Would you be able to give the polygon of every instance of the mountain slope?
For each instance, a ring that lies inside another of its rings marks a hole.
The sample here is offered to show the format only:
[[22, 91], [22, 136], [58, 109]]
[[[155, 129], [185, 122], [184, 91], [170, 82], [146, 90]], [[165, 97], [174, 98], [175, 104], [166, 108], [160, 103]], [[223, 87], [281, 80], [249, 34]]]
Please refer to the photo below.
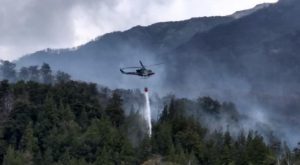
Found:
[[116, 72], [120, 66], [131, 65], [136, 65], [138, 60], [143, 60], [147, 63], [155, 62], [158, 54], [166, 52], [186, 42], [195, 34], [199, 32], [207, 31], [220, 24], [228, 23], [234, 19], [231, 17], [204, 17], [202, 18], [194, 18], [189, 20], [176, 22], [170, 22], [154, 24], [148, 27], [144, 27], [138, 26], [124, 32], [116, 32], [104, 35], [84, 45], [72, 50], [65, 49], [63, 50], [53, 50], [49, 49], [25, 56], [17, 61], [18, 65], [21, 66], [35, 65], [43, 62], [47, 62], [55, 69], [62, 70], [71, 74], [74, 78], [97, 82], [114, 87], [126, 87], [119, 83], [123, 76]]
[[[209, 95], [222, 100], [233, 100], [238, 103], [239, 109], [243, 109], [245, 113], [249, 113], [257, 120], [265, 122], [276, 121], [273, 126], [283, 130], [282, 136], [288, 135], [299, 130], [299, 120], [300, 116], [298, 112], [300, 95], [299, 87], [300, 41], [300, 23], [297, 18], [300, 13], [300, 2], [293, 0], [284, 0], [237, 19], [230, 17], [199, 18], [181, 22], [160, 23], [147, 27], [136, 27], [124, 32], [117, 32], [105, 35], [74, 50], [55, 50], [41, 51], [22, 58], [18, 61], [18, 65], [29, 65], [47, 62], [55, 69], [59, 69], [72, 74], [74, 78], [95, 82], [112, 87], [133, 88], [140, 88], [147, 86], [160, 94], [171, 92], [181, 96], [195, 97], [201, 95]], [[136, 65], [138, 60], [142, 60], [147, 64], [165, 62], [163, 66], [154, 68], [156, 75], [147, 81], [134, 77], [125, 76], [117, 72], [120, 67]], [[295, 141], [300, 136], [292, 134], [289, 138]]]
[[[110, 33], [73, 50], [53, 50], [41, 51], [24, 57], [18, 60], [18, 64], [23, 65], [39, 64], [43, 62], [49, 63], [53, 68], [65, 71], [72, 74], [76, 78], [85, 80], [98, 82], [113, 87], [136, 87], [136, 83], [117, 73], [118, 67], [129, 65], [135, 65], [139, 59], [144, 60], [148, 63], [164, 62], [166, 63], [163, 67], [156, 69], [159, 73], [153, 84], [162, 84], [171, 90], [174, 89], [183, 89], [175, 92], [195, 96], [199, 90], [203, 93], [217, 95], [224, 92], [224, 90], [233, 91], [238, 93], [243, 92], [247, 94], [254, 91], [259, 90], [266, 84], [271, 87], [277, 77], [282, 80], [294, 79], [297, 69], [298, 56], [296, 54], [298, 48], [294, 45], [295, 54], [285, 49], [293, 44], [287, 45], [280, 41], [283, 39], [287, 41], [292, 40], [291, 36], [297, 37], [298, 30], [300, 26], [297, 16], [299, 13], [299, 2], [290, 0], [288, 1], [282, 1], [274, 5], [269, 5], [249, 15], [236, 19], [229, 17], [198, 18], [180, 22], [159, 23], [146, 27], [142, 27], [138, 26], [124, 32], [120, 32]], [[244, 88], [236, 90], [236, 85], [243, 85]], [[195, 85], [191, 87], [191, 81], [196, 83], [204, 86]], [[228, 89], [223, 89], [224, 83], [227, 83]], [[282, 47], [280, 54], [279, 56], [277, 48]], [[223, 82], [218, 84], [220, 77]], [[133, 85], [123, 85], [129, 82]], [[276, 49], [273, 45], [277, 43]], [[180, 81], [174, 81], [180, 78]], [[204, 88], [213, 90], [204, 90]]]
[[[166, 84], [172, 82], [173, 88], [193, 95], [197, 95], [197, 93], [214, 95], [225, 98], [235, 100], [242, 100], [239, 105], [247, 107], [246, 113], [253, 113], [251, 109], [265, 113], [260, 120], [280, 120], [280, 127], [286, 130], [295, 131], [299, 129], [299, 113], [300, 105], [297, 100], [300, 98], [299, 74], [300, 54], [300, 24], [297, 20], [300, 13], [300, 2], [294, 1], [282, 1], [277, 4], [258, 11], [252, 14], [227, 24], [221, 25], [207, 32], [196, 34], [191, 40], [172, 51], [163, 55], [166, 61], [171, 61], [176, 53], [176, 58], [165, 71], [169, 73], [165, 80]], [[193, 86], [186, 86], [181, 84], [193, 84]], [[169, 69], [168, 68], [178, 68], [177, 70]], [[290, 126], [283, 126], [286, 124]]]
[[[300, 57], [296, 55], [300, 50], [295, 45], [298, 41], [298, 35], [300, 28], [300, 23], [296, 20], [300, 10], [300, 5], [297, 3], [290, 5], [280, 3], [259, 11], [246, 17], [239, 19], [228, 24], [221, 25], [207, 32], [202, 33], [198, 33], [188, 42], [163, 56], [170, 62], [176, 52], [176, 60], [172, 61], [172, 68], [176, 68], [181, 67], [181, 70], [177, 71], [170, 69], [169, 72], [175, 71], [168, 75], [172, 82], [179, 76], [183, 82], [177, 81], [179, 85], [188, 81], [188, 78], [198, 77], [219, 78], [221, 77], [237, 79], [245, 81], [252, 88], [258, 85], [262, 85], [262, 88], [278, 83], [282, 85], [288, 80], [289, 83], [299, 83], [297, 68], [300, 61]], [[190, 66], [193, 66], [193, 70], [197, 71], [193, 77], [191, 77]], [[195, 82], [203, 80], [199, 78]], [[254, 90], [258, 90], [256, 87]]]
[[238, 11], [231, 15], [235, 18], [238, 19], [244, 17], [248, 15], [250, 15], [255, 12], [259, 10], [263, 9], [270, 6], [272, 4], [270, 3], [265, 3], [257, 5], [253, 8], [251, 9], [241, 10], [243, 11]]

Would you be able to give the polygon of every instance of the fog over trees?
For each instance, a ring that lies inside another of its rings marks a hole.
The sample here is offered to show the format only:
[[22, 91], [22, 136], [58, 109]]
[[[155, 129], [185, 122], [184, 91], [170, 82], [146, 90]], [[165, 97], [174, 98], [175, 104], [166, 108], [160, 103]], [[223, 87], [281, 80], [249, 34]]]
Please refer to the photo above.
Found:
[[70, 80], [71, 76], [69, 74], [59, 71], [58, 70], [55, 74], [51, 69], [51, 68], [48, 63], [43, 63], [41, 67], [40, 67], [36, 65], [35, 66], [21, 67], [18, 71], [16, 68], [16, 64], [12, 62], [6, 61], [1, 61], [0, 68], [0, 78], [3, 80], [7, 80], [12, 83], [14, 83], [18, 81], [30, 81], [37, 82], [45, 84], [52, 84], [57, 82], [61, 82]]
[[200, 97], [194, 100], [169, 96], [155, 100], [151, 99], [152, 104], [159, 101], [163, 104], [157, 117], [153, 122], [152, 138], [148, 136], [144, 119], [141, 114], [144, 101], [141, 92], [134, 90], [128, 90], [120, 89], [112, 90], [93, 83], [80, 82], [72, 80], [68, 74], [61, 72], [54, 74], [49, 65], [24, 67], [17, 71], [13, 63], [3, 62], [0, 72], [8, 79], [0, 81], [0, 116], [1, 120], [0, 135], [0, 162], [6, 165], [17, 164], [84, 164], [151, 164], [155, 163], [176, 164], [205, 164], [209, 165], [228, 164], [295, 164], [300, 163], [300, 146], [289, 147], [285, 141], [276, 135], [276, 130], [269, 130], [265, 132], [256, 129], [244, 130], [239, 127], [247, 117], [240, 114], [232, 102], [220, 102], [210, 97]]

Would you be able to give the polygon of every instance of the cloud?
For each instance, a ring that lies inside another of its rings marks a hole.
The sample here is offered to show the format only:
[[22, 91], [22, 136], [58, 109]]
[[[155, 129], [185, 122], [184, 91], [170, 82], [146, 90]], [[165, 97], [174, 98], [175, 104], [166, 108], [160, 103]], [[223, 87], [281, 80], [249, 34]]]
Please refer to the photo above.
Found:
[[[71, 47], [82, 44], [105, 33], [118, 30], [124, 30], [136, 25], [148, 25], [156, 22], [181, 20], [193, 17], [231, 14], [235, 11], [252, 7], [257, 4], [264, 1], [260, 0], [200, 0], [140, 0], [42, 0], [0, 0], [0, 32], [1, 36], [0, 41], [0, 58], [12, 60], [17, 58], [25, 54], [50, 47], [55, 48]], [[266, 0], [264, 2], [274, 2], [278, 0]]]

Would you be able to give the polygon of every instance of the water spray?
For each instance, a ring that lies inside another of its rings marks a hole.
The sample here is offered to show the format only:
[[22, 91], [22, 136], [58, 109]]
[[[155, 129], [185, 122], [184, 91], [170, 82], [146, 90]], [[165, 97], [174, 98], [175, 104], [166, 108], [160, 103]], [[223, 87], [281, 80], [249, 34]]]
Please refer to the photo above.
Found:
[[[140, 66], [120, 68], [120, 72], [123, 74], [130, 75], [134, 75], [139, 76], [145, 79], [146, 79], [154, 75], [155, 74], [152, 70], [148, 69], [147, 68], [147, 67], [152, 66], [160, 65], [164, 63], [160, 63], [146, 66], [141, 62], [143, 61], [139, 61], [140, 65]], [[151, 117], [151, 113], [150, 102], [148, 93], [148, 89], [146, 86], [144, 89], [145, 101], [145, 105], [143, 113], [143, 116], [147, 124], [147, 128], [149, 137], [151, 137], [152, 132]]]
[[145, 103], [144, 116], [145, 119], [147, 124], [148, 133], [149, 137], [151, 137], [152, 131], [151, 116], [150, 99], [149, 101], [148, 89], [146, 86], [144, 90], [145, 99]]

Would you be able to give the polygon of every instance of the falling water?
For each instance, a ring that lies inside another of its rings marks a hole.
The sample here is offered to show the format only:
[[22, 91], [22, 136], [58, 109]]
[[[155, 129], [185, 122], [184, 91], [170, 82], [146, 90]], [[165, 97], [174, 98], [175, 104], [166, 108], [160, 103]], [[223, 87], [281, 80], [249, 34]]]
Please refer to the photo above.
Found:
[[146, 104], [145, 105], [144, 116], [147, 123], [148, 134], [150, 138], [152, 133], [151, 117], [151, 111], [149, 97], [148, 93], [148, 89], [146, 88], [145, 87], [145, 91], [144, 91]]

